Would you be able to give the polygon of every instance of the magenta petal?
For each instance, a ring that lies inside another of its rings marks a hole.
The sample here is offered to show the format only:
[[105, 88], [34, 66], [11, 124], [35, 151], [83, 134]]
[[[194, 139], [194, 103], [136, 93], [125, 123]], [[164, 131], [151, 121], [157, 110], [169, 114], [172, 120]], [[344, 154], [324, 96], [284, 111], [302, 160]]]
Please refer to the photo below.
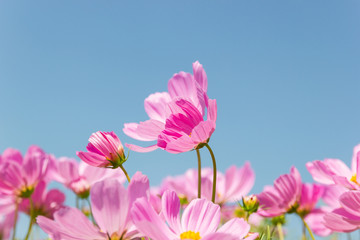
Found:
[[159, 120], [157, 121], [165, 122], [166, 116], [166, 107], [167, 105], [171, 100], [169, 93], [165, 92], [158, 92], [148, 96], [145, 100], [144, 103], [145, 110], [148, 115], [150, 119]]
[[126, 226], [127, 222], [126, 221], [129, 209], [129, 199], [127, 191], [118, 180], [114, 179], [105, 179], [104, 181], [98, 182], [94, 184], [91, 190], [91, 197], [92, 211], [95, 219], [101, 230], [108, 233], [110, 236], [114, 233], [117, 232], [121, 234]]
[[293, 176], [289, 174], [284, 174], [286, 175], [282, 175], [277, 179], [276, 179], [274, 183], [274, 187], [278, 193], [281, 198], [283, 203], [280, 207], [287, 208], [291, 207], [297, 200], [298, 196], [298, 189], [297, 182]]
[[181, 219], [181, 223], [183, 231], [189, 231], [200, 232], [200, 236], [204, 236], [211, 233], [215, 232], [220, 222], [220, 207], [205, 199], [196, 199], [191, 201], [184, 211]]
[[162, 213], [170, 228], [174, 230], [176, 232], [181, 232], [180, 215], [179, 217], [180, 207], [180, 201], [177, 195], [174, 191], [166, 190], [168, 191], [165, 191], [162, 197]]
[[152, 145], [147, 147], [143, 147], [131, 144], [127, 144], [126, 142], [125, 146], [131, 150], [137, 152], [141, 152], [145, 153], [146, 152], [150, 152], [155, 150], [159, 148], [157, 145]]
[[2, 157], [2, 161], [14, 161], [20, 164], [22, 164], [23, 158], [21, 152], [15, 149], [9, 148], [7, 148], [3, 153], [1, 157]]
[[217, 232], [221, 232], [231, 234], [240, 238], [244, 238], [249, 233], [250, 229], [250, 225], [243, 219], [238, 218], [234, 218], [225, 223]]

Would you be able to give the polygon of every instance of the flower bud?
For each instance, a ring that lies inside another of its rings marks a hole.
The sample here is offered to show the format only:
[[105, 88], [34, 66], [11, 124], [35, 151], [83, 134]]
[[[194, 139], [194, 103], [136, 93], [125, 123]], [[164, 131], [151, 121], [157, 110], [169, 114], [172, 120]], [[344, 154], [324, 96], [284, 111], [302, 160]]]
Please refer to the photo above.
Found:
[[259, 206], [259, 202], [258, 198], [254, 195], [249, 195], [251, 196], [246, 196], [242, 198], [243, 204], [243, 209], [247, 212], [251, 214], [252, 213], [257, 212]]

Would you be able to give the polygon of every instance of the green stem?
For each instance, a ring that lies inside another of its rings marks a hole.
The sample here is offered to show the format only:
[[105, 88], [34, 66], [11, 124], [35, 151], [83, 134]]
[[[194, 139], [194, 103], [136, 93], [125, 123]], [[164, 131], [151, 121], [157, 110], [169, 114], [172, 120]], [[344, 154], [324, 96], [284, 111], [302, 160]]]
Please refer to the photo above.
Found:
[[278, 223], [277, 226], [277, 228], [279, 236], [279, 240], [284, 240], [284, 237], [282, 228], [282, 224], [280, 223]]
[[89, 199], [90, 198], [86, 198], [87, 202], [88, 202], [90, 214], [93, 224], [96, 225], [96, 224], [92, 211], [91, 203]]
[[201, 160], [200, 153], [199, 149], [196, 149], [197, 156], [198, 162], [198, 198], [201, 198]]
[[124, 173], [129, 183], [130, 183], [130, 178], [124, 167], [121, 165], [120, 166], [120, 167]]
[[79, 198], [76, 194], [76, 208], [79, 209], [80, 209], [79, 202]]
[[34, 208], [32, 199], [30, 196], [29, 200], [30, 206], [30, 221], [27, 233], [25, 239], [26, 240], [28, 240], [29, 237], [31, 232], [34, 220]]
[[217, 171], [215, 157], [213, 152], [209, 145], [206, 142], [205, 145], [208, 149], [212, 158], [213, 168], [213, 180], [212, 197], [212, 202], [215, 203], [216, 187]]
[[12, 240], [15, 240], [16, 231], [17, 223], [18, 215], [19, 203], [19, 199], [16, 199], [15, 208], [14, 218], [13, 233]]
[[312, 240], [315, 240], [314, 236], [310, 228], [306, 222], [305, 222], [304, 218], [301, 218], [304, 224], [304, 225], [308, 231], [310, 235]]

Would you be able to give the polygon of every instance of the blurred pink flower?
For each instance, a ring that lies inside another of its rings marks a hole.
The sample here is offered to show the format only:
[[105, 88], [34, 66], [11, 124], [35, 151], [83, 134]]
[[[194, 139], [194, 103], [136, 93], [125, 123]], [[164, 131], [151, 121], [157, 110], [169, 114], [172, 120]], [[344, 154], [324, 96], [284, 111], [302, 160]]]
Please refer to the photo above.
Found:
[[117, 178], [123, 184], [126, 180], [126, 179], [123, 173], [119, 171], [114, 171], [110, 169], [93, 167], [94, 166], [89, 165], [82, 161], [80, 163], [73, 159], [64, 157], [63, 158], [59, 158], [59, 160], [56, 164], [57, 173], [54, 175], [55, 180], [63, 184], [68, 188], [72, 190], [75, 194], [82, 198], [87, 198], [89, 195], [91, 186], [95, 183], [104, 179], [109, 178]]
[[130, 215], [130, 210], [134, 202], [138, 198], [149, 198], [149, 182], [147, 177], [138, 172], [133, 177], [127, 189], [125, 189], [118, 179], [109, 178], [94, 184], [91, 191], [91, 197], [92, 213], [98, 226], [93, 225], [82, 212], [74, 208], [64, 208], [54, 213], [54, 220], [40, 216], [36, 219], [39, 226], [55, 240], [60, 239], [75, 240], [102, 239], [106, 240], [111, 239], [131, 239], [138, 236], [141, 237], [142, 235], [138, 233], [131, 220]]
[[291, 167], [291, 173], [282, 175], [274, 181], [274, 186], [266, 186], [263, 192], [258, 195], [258, 198], [260, 202], [260, 208], [258, 212], [261, 216], [268, 217], [272, 217], [281, 215], [287, 212], [292, 210], [296, 205], [300, 198], [302, 188], [301, 177], [298, 171], [295, 167]]
[[218, 229], [220, 222], [220, 207], [205, 199], [196, 199], [190, 202], [183, 212], [180, 218], [180, 201], [175, 192], [167, 190], [162, 197], [162, 218], [158, 215], [146, 199], [140, 198], [136, 200], [131, 211], [131, 215], [134, 223], [140, 232], [144, 233], [147, 237], [158, 240], [181, 239], [192, 239], [196, 240], [201, 239], [235, 239], [254, 239], [259, 235], [255, 234], [249, 234], [250, 226], [242, 219], [236, 218], [229, 221]]
[[339, 198], [339, 202], [342, 207], [337, 208], [331, 212], [326, 214], [324, 218], [324, 222], [325, 226], [334, 231], [339, 232], [351, 232], [356, 230], [360, 228], [360, 191], [349, 191], [342, 194]]
[[6, 149], [2, 155], [0, 166], [0, 194], [9, 195], [16, 197], [24, 198], [28, 198], [32, 193], [39, 182], [46, 179], [47, 177], [49, 158], [50, 155], [46, 154], [43, 150], [36, 146], [31, 146], [23, 158], [19, 151], [11, 148]]
[[119, 139], [114, 132], [103, 132], [99, 131], [92, 134], [89, 139], [89, 143], [86, 148], [87, 148], [88, 152], [84, 152], [80, 151], [76, 153], [79, 158], [83, 161], [90, 165], [97, 167], [111, 167], [116, 168], [123, 164], [126, 160], [124, 153], [124, 148]]
[[352, 161], [352, 165], [351, 169], [344, 164], [341, 160], [337, 159], [326, 159], [322, 161], [317, 160], [312, 162], [307, 162], [306, 166], [308, 170], [313, 177], [314, 180], [320, 183], [327, 184], [337, 184], [347, 188], [351, 190], [360, 190], [360, 144], [355, 147], [353, 153]]
[[[207, 88], [207, 76], [201, 64], [197, 61], [193, 63], [193, 74], [182, 72], [176, 74], [168, 81], [168, 92], [159, 92], [152, 94], [147, 98], [145, 99], [144, 104], [145, 110], [150, 119], [144, 122], [136, 123], [128, 123], [124, 124], [124, 133], [133, 138], [142, 141], [157, 141], [158, 137], [165, 128], [166, 122], [171, 113], [169, 110], [168, 105], [172, 100], [182, 98], [192, 103], [197, 109], [203, 118], [205, 114], [205, 109], [208, 105]], [[126, 146], [135, 151], [142, 152], [149, 152], [161, 147], [157, 144], [147, 147], [142, 147], [131, 144], [126, 144]]]
[[[33, 203], [33, 214], [36, 216], [45, 216], [49, 218], [53, 218], [53, 213], [58, 210], [62, 207], [65, 200], [65, 195], [60, 191], [56, 189], [53, 189], [49, 191], [46, 191], [46, 183], [42, 180], [37, 186], [31, 196]], [[29, 199], [24, 199], [21, 203], [19, 209], [29, 215], [30, 215], [30, 204]]]

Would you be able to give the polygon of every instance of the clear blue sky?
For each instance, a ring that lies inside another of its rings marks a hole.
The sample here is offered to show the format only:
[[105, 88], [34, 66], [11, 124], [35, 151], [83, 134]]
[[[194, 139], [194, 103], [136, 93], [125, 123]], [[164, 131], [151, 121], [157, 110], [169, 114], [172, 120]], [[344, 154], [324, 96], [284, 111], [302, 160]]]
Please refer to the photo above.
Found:
[[[271, 184], [281, 173], [287, 173], [292, 165], [297, 166], [306, 181], [312, 181], [304, 166], [306, 162], [327, 157], [343, 159], [346, 163], [350, 162], [353, 147], [360, 142], [360, 27], [360, 2], [355, 0], [339, 1], [326, 0], [320, 1], [151, 1], [0, 1], [0, 151], [11, 146], [25, 152], [29, 145], [36, 144], [48, 152], [60, 156], [76, 157], [75, 151], [84, 150], [91, 133], [99, 130], [116, 132], [123, 142], [137, 143], [122, 133], [123, 123], [147, 120], [142, 101], [149, 95], [157, 91], [166, 91], [168, 78], [180, 70], [192, 72], [191, 63], [197, 59], [202, 63], [208, 75], [209, 86], [208, 95], [218, 100], [218, 115], [217, 128], [210, 142], [216, 156], [221, 171], [233, 164], [242, 165], [245, 160], [250, 160], [257, 176], [253, 193], [260, 192], [265, 184]], [[147, 154], [133, 153], [125, 166], [132, 175], [137, 169], [148, 175], [153, 186], [168, 174], [181, 174], [188, 168], [196, 166], [195, 152], [177, 155], [158, 150]], [[207, 152], [203, 149], [204, 164], [210, 165], [210, 159]]]

